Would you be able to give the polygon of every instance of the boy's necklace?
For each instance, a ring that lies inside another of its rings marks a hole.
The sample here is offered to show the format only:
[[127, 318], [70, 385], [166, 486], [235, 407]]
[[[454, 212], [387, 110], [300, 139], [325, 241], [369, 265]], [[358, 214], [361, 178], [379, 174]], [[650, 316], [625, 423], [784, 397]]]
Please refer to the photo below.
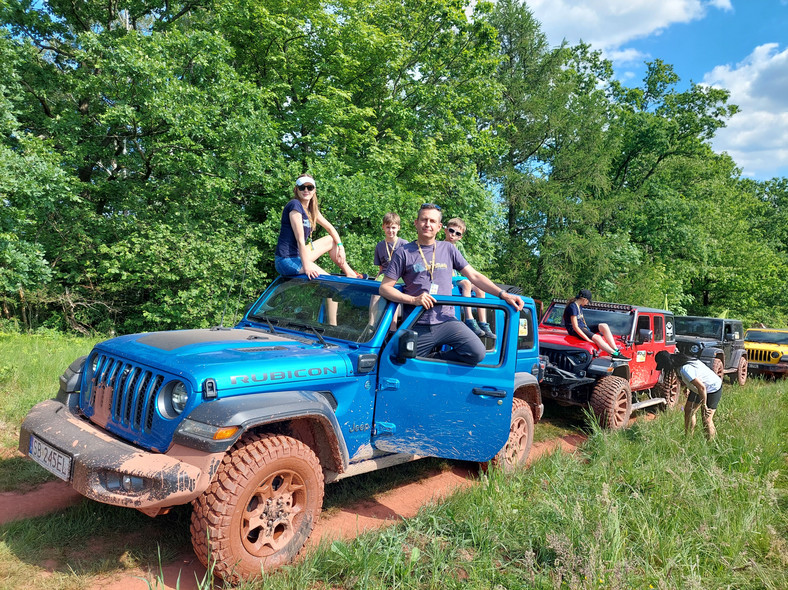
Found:
[[398, 240], [396, 238], [390, 250], [389, 249], [389, 242], [385, 241], [388, 257], [389, 262], [391, 262], [392, 256], [397, 246]]

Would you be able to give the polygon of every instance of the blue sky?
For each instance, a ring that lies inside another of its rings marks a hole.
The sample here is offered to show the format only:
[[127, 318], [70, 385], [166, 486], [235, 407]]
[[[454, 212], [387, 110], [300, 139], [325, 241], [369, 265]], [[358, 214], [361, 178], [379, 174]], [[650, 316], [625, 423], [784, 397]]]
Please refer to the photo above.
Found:
[[788, 177], [788, 0], [525, 0], [528, 6], [539, 21], [551, 44], [558, 45], [564, 39], [572, 45], [582, 40], [603, 52], [613, 62], [617, 77], [629, 85], [637, 86], [645, 73], [644, 62], [659, 58], [672, 65], [686, 87], [690, 81], [725, 88], [731, 92], [731, 102], [740, 106], [741, 112], [732, 118], [725, 129], [719, 131], [713, 143], [715, 151], [728, 153], [742, 170], [742, 176], [763, 180], [775, 177]]

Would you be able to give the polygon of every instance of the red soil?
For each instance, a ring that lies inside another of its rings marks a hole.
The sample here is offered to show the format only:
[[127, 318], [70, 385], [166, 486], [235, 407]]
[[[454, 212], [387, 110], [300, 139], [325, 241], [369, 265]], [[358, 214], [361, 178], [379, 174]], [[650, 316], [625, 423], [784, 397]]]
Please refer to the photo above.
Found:
[[[422, 506], [441, 500], [457, 490], [473, 485], [476, 481], [476, 469], [456, 467], [451, 470], [433, 474], [416, 482], [403, 485], [368, 500], [364, 500], [331, 514], [320, 518], [307, 544], [307, 549], [316, 547], [322, 540], [351, 539], [364, 532], [392, 524], [402, 519], [413, 517]], [[64, 509], [81, 501], [83, 497], [72, 490], [65, 482], [52, 481], [26, 493], [0, 493], [0, 524], [14, 520], [33, 517]], [[159, 590], [193, 590], [197, 588], [196, 578], [202, 579], [205, 574], [205, 569], [193, 554], [186, 554], [174, 562], [162, 565], [165, 587]], [[154, 581], [159, 572], [132, 570], [121, 575], [98, 579], [91, 590], [148, 590], [149, 586], [141, 577]], [[572, 452], [584, 441], [584, 436], [570, 435], [562, 438], [534, 444], [529, 457], [529, 462], [556, 449]]]

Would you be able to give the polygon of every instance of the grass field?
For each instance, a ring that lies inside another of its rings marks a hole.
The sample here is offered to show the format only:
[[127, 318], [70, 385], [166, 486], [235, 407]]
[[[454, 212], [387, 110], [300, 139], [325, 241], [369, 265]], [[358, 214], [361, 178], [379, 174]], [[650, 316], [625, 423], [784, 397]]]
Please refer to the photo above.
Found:
[[[294, 566], [286, 567], [243, 589], [530, 588], [682, 588], [788, 588], [788, 382], [752, 381], [744, 389], [726, 385], [716, 420], [719, 434], [715, 441], [707, 442], [700, 431], [685, 437], [681, 412], [665, 413], [620, 432], [592, 432], [589, 441], [575, 457], [560, 453], [541, 458], [530, 468], [510, 476], [492, 470], [473, 487], [399, 525], [351, 541], [325, 545]], [[73, 589], [95, 585], [101, 577], [139, 564], [152, 569], [189, 549], [187, 507], [153, 520], [134, 511], [85, 502], [61, 513], [0, 526], [0, 588]], [[87, 353], [93, 342], [55, 338], [0, 335], [0, 417], [15, 432], [29, 405], [53, 395], [57, 377], [76, 355]], [[410, 465], [347, 480], [327, 489], [326, 508], [346, 502], [346, 494], [372, 495], [417, 475]], [[21, 459], [1, 459], [0, 482], [11, 469], [6, 464]], [[13, 436], [4, 435], [3, 448], [14, 449]]]

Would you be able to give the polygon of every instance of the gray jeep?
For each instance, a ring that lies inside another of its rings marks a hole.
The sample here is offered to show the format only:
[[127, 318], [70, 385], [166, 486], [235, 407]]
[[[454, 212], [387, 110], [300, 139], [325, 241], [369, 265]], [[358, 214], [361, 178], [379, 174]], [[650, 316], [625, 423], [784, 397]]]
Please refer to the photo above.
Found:
[[744, 329], [740, 320], [692, 316], [675, 316], [675, 328], [677, 347], [681, 352], [699, 358], [721, 377], [727, 374], [731, 382], [742, 386], [746, 383], [748, 371], [748, 357], [744, 345]]

